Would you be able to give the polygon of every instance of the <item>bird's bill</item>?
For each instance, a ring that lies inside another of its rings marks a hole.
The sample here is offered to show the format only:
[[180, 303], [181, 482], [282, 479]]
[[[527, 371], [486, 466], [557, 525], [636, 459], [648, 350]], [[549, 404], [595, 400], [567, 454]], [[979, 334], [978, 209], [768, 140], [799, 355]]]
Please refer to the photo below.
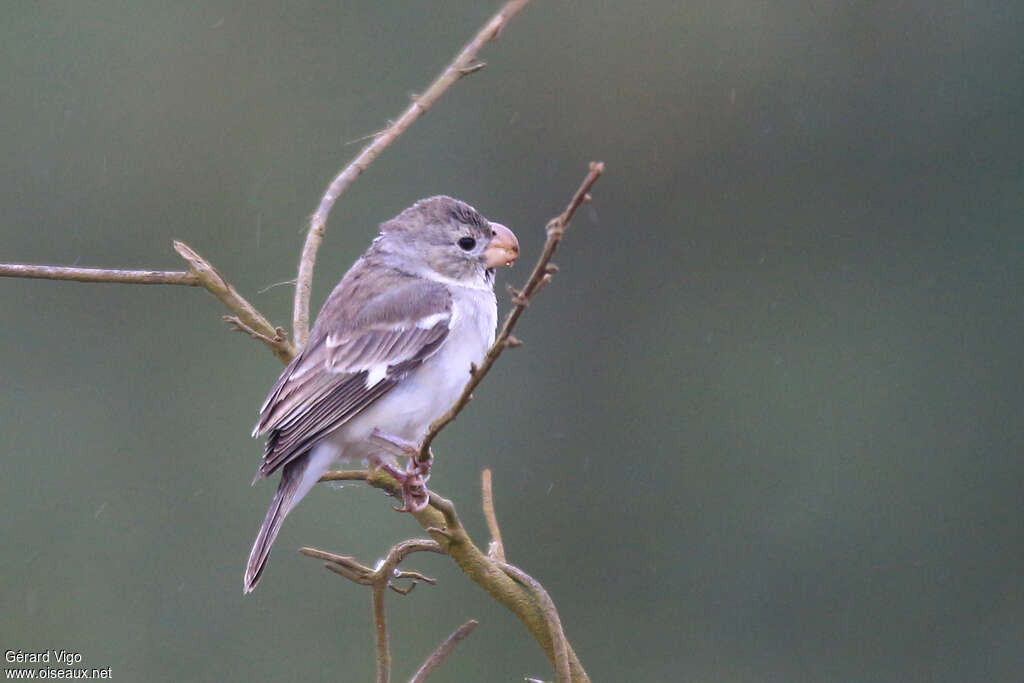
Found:
[[510, 266], [519, 257], [519, 246], [518, 241], [514, 233], [502, 224], [491, 222], [491, 227], [494, 231], [494, 235], [484, 252], [486, 268], [494, 268], [502, 266]]

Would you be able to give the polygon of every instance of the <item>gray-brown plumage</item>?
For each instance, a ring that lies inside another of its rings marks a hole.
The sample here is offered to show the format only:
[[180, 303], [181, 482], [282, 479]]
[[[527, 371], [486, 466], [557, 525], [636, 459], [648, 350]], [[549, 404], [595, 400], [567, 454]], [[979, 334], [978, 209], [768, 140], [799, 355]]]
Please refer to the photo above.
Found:
[[514, 262], [519, 250], [515, 237], [506, 227], [490, 222], [465, 203], [443, 196], [422, 200], [381, 226], [381, 233], [337, 285], [321, 309], [306, 346], [285, 369], [262, 406], [253, 436], [267, 436], [263, 461], [253, 482], [282, 470], [280, 483], [249, 557], [244, 579], [245, 593], [257, 584], [284, 517], [337, 459], [377, 462], [386, 457], [367, 439], [374, 429], [414, 442], [421, 440], [431, 422], [446, 410], [464, 386], [471, 363], [479, 363], [494, 337], [496, 309], [493, 291], [494, 267]]

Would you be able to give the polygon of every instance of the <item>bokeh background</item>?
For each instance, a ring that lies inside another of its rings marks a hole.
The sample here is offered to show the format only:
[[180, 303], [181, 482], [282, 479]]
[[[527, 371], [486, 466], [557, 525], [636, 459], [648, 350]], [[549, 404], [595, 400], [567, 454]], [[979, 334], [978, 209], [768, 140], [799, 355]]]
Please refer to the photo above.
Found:
[[[543, 582], [559, 605], [567, 632], [595, 681], [1024, 681], [1024, 302], [1024, 5], [1007, 0], [871, 3], [844, 1], [574, 2], [535, 0], [483, 54], [489, 67], [460, 83], [346, 192], [333, 212], [316, 274], [316, 308], [383, 221], [423, 195], [453, 193], [518, 231], [527, 258], [502, 280], [521, 283], [543, 239], [543, 223], [560, 210], [594, 158], [609, 165], [557, 258], [562, 271], [522, 320], [524, 347], [503, 357], [467, 412], [440, 440], [432, 487], [455, 500], [478, 542], [487, 540], [479, 509], [479, 471], [494, 468], [498, 509], [510, 558]], [[371, 565], [394, 541], [421, 534], [381, 493], [356, 485], [315, 491], [287, 521], [259, 590], [242, 598], [242, 567], [274, 485], [249, 486], [262, 448], [247, 435], [280, 365], [264, 348], [222, 325], [220, 304], [202, 290], [0, 279], [0, 534], [0, 648], [68, 648], [120, 681], [373, 680], [369, 594], [294, 552], [302, 544], [355, 555]], [[328, 181], [370, 135], [402, 110], [497, 7], [497, 2], [107, 2], [5, 3], [1, 31], [0, 261], [177, 270], [171, 239], [190, 243], [277, 323], [288, 323], [294, 273], [306, 219]], [[444, 636], [470, 616], [483, 624], [436, 675], [439, 681], [511, 681], [554, 675], [520, 624], [441, 558], [419, 556], [407, 563], [441, 582], [391, 601], [396, 679], [405, 679]]]

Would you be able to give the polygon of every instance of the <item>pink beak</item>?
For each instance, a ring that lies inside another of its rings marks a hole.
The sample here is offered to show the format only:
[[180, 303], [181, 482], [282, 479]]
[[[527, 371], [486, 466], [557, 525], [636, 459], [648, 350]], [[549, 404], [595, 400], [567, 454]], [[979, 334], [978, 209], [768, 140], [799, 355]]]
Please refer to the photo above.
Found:
[[519, 255], [519, 245], [515, 234], [505, 226], [498, 223], [490, 222], [494, 234], [484, 253], [486, 268], [496, 268], [502, 266], [511, 266]]

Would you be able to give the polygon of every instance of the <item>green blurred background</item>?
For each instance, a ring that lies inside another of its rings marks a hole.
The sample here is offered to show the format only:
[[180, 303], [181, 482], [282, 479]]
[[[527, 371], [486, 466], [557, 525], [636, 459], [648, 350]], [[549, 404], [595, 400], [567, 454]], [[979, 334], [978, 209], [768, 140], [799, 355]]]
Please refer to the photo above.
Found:
[[[540, 245], [545, 221], [560, 210], [594, 158], [609, 165], [557, 258], [562, 271], [522, 320], [523, 348], [504, 356], [463, 417], [440, 439], [432, 487], [455, 500], [478, 542], [487, 540], [479, 509], [479, 470], [491, 466], [509, 557], [544, 583], [559, 606], [568, 635], [596, 681], [1024, 681], [1024, 303], [1024, 7], [1018, 2], [575, 2], [535, 0], [483, 54], [490, 66], [458, 84], [342, 197], [331, 218], [316, 277], [315, 308], [385, 220], [424, 195], [452, 193], [516, 230], [528, 258], [502, 279], [520, 283]], [[308, 544], [373, 562], [394, 542], [421, 532], [380, 493], [358, 485], [316, 491], [288, 518], [260, 589], [242, 598], [242, 567], [274, 485], [248, 487], [262, 450], [248, 435], [261, 400], [281, 368], [268, 351], [220, 323], [221, 305], [202, 290], [0, 279], [0, 506], [0, 648], [67, 648], [120, 681], [373, 680], [369, 594], [294, 552]], [[293, 279], [306, 218], [335, 172], [436, 73], [497, 6], [497, 2], [109, 2], [5, 3], [0, 31], [2, 91], [0, 261], [136, 268], [180, 268], [169, 242], [180, 238], [207, 257], [275, 323], [288, 324]], [[436, 675], [439, 681], [517, 681], [524, 675], [554, 678], [538, 648], [516, 621], [440, 557], [417, 556], [407, 563], [441, 582], [391, 601], [396, 679], [404, 680], [445, 635], [470, 616], [483, 624]]]

